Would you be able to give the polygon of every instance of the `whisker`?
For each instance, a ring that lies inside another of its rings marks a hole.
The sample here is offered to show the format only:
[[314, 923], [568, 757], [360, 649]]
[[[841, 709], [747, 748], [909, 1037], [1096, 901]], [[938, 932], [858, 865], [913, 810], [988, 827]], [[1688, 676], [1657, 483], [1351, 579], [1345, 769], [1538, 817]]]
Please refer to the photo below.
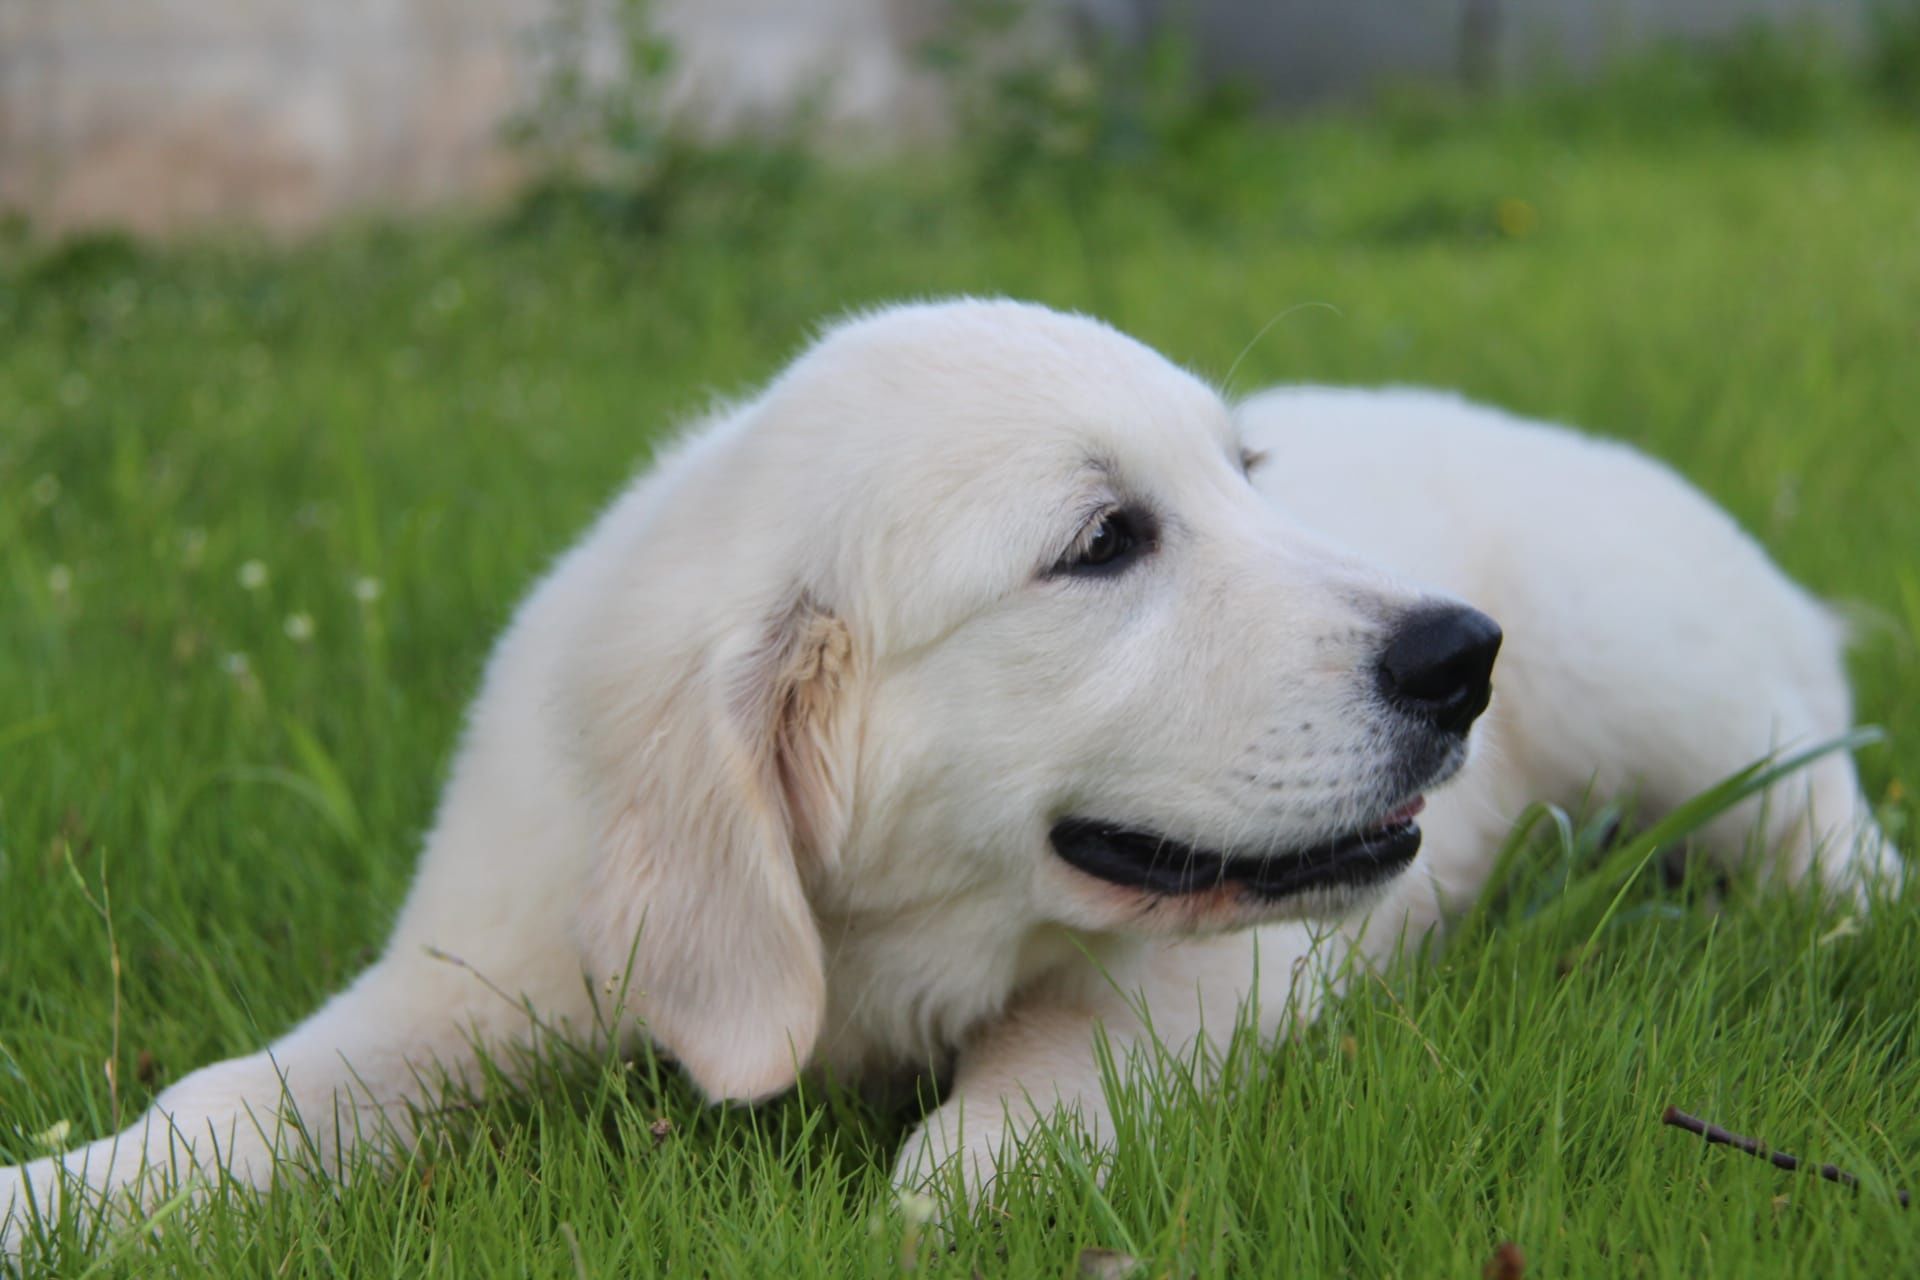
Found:
[[1234, 375], [1244, 360], [1275, 325], [1298, 312], [1313, 309], [1323, 309], [1344, 319], [1344, 313], [1332, 303], [1316, 300], [1293, 304], [1276, 313], [1262, 325], [1243, 347], [1229, 367], [1222, 381], [1223, 395], [1230, 398]]

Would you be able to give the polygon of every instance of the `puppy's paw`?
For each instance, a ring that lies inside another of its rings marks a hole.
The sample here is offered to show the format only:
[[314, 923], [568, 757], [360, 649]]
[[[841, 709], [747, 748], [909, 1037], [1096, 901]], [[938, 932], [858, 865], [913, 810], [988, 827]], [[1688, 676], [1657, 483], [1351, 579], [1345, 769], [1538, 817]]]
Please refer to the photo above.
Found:
[[895, 1159], [892, 1182], [901, 1193], [930, 1193], [937, 1201], [957, 1184], [969, 1206], [987, 1201], [998, 1177], [1002, 1158], [1011, 1158], [1013, 1136], [1002, 1117], [964, 1114], [961, 1108], [951, 1102], [932, 1113], [908, 1138]]
[[1841, 905], [1869, 911], [1876, 902], [1894, 899], [1902, 895], [1908, 874], [1905, 861], [1877, 827], [1869, 826], [1856, 835], [1846, 834], [1829, 840], [1816, 854], [1819, 880]]

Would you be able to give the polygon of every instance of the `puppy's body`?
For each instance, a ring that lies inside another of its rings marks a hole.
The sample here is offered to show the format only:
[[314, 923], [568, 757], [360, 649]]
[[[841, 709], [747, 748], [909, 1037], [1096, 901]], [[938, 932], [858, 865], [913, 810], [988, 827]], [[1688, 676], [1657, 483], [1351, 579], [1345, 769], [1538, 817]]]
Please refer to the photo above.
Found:
[[[268, 1051], [193, 1072], [123, 1135], [0, 1174], [7, 1245], [20, 1247], [27, 1196], [44, 1211], [73, 1183], [138, 1199], [192, 1168], [266, 1186], [277, 1158], [304, 1147], [330, 1166], [354, 1143], [404, 1144], [439, 1072], [471, 1079], [476, 1043], [499, 1051], [546, 1035], [652, 1037], [713, 1097], [761, 1098], [813, 1067], [853, 1077], [955, 1063], [955, 1091], [899, 1156], [904, 1181], [958, 1154], [977, 1185], [1034, 1111], [1069, 1105], [1103, 1129], [1093, 1028], [1123, 1046], [1143, 1034], [1140, 1011], [1175, 1049], [1226, 1031], [1256, 984], [1264, 1029], [1308, 1012], [1348, 946], [1382, 949], [1472, 899], [1513, 819], [1528, 802], [1631, 790], [1654, 813], [1772, 750], [1838, 734], [1850, 720], [1837, 627], [1718, 512], [1671, 474], [1635, 454], [1425, 392], [1279, 391], [1228, 411], [1208, 389], [1102, 325], [1009, 303], [956, 303], [884, 312], [834, 332], [752, 403], [720, 414], [633, 486], [531, 594], [493, 656], [407, 904], [379, 963]], [[1498, 695], [1467, 760], [1464, 722], [1439, 730], [1380, 691], [1379, 654], [1411, 618], [1457, 608], [1469, 600], [1506, 626]], [[1713, 832], [1728, 857], [1759, 847], [1796, 878], [1812, 865], [1850, 889], [1898, 867], [1866, 817], [1850, 761], [1836, 755], [1770, 797], [1769, 830], [1748, 841], [1757, 811], [1732, 813]], [[1259, 885], [1262, 866], [1401, 825], [1410, 794], [1458, 772], [1429, 802], [1422, 854], [1391, 884], [1363, 867], [1285, 894]], [[1059, 856], [1071, 831], [1155, 833], [1225, 867], [1217, 884], [1158, 893], [1117, 834], [1095, 851], [1121, 871], [1092, 875]], [[1248, 485], [1241, 449], [1266, 452]]]

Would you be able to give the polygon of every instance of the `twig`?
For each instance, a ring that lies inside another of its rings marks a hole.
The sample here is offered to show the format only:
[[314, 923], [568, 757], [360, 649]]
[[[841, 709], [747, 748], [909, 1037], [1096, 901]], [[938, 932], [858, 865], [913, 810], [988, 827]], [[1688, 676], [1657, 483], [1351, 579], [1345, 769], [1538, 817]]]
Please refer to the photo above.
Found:
[[[1770, 1150], [1758, 1140], [1736, 1134], [1686, 1113], [1669, 1105], [1662, 1114], [1662, 1123], [1702, 1136], [1707, 1143], [1731, 1146], [1753, 1156], [1766, 1159], [1777, 1168], [1795, 1172], [1802, 1167], [1801, 1158], [1788, 1153]], [[1813, 1168], [1821, 1178], [1850, 1187], [1858, 1187], [1858, 1177], [1831, 1164], [1821, 1164]], [[1901, 1207], [1911, 1207], [1910, 1193], [1905, 1189], [1894, 1192]]]

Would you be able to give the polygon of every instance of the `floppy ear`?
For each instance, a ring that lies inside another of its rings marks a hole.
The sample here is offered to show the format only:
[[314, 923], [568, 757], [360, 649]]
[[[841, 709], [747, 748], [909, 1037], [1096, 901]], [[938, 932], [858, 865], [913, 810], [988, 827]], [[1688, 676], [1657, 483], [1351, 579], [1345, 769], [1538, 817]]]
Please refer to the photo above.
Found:
[[602, 676], [600, 706], [587, 709], [586, 765], [593, 776], [601, 848], [582, 913], [582, 941], [593, 973], [626, 991], [626, 1004], [712, 1099], [757, 1099], [787, 1088], [812, 1051], [826, 1004], [822, 946], [803, 881], [835, 858], [846, 831], [855, 653], [847, 626], [802, 596], [760, 626], [723, 639], [682, 666], [678, 678], [658, 668], [626, 672], [627, 689], [615, 689], [616, 673]]

